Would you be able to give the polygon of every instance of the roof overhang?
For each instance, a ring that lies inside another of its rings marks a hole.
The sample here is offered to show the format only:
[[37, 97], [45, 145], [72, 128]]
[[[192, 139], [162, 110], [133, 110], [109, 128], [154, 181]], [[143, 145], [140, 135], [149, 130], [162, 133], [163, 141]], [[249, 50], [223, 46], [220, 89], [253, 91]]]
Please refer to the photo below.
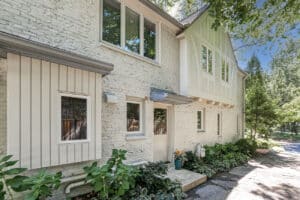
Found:
[[15, 53], [21, 55], [53, 62], [64, 65], [84, 70], [89, 71], [95, 72], [104, 75], [109, 74], [113, 69], [113, 64], [97, 60], [84, 56], [80, 55], [47, 45], [37, 42], [32, 41], [27, 39], [3, 32], [0, 31], [0, 57], [6, 57], [7, 52]]
[[166, 90], [159, 89], [155, 88], [151, 88], [150, 96], [150, 100], [157, 102], [163, 103], [176, 105], [187, 104], [191, 103], [195, 100], [193, 98], [177, 94], [173, 92]]

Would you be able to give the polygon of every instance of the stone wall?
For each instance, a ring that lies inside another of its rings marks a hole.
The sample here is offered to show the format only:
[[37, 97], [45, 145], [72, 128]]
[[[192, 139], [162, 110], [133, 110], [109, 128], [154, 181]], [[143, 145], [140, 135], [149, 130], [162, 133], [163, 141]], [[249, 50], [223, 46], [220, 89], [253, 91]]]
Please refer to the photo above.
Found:
[[7, 100], [6, 99], [6, 76], [7, 68], [6, 63], [6, 59], [4, 59], [0, 58], [0, 156], [6, 153], [6, 120], [7, 122], [6, 117], [7, 116], [6, 109]]

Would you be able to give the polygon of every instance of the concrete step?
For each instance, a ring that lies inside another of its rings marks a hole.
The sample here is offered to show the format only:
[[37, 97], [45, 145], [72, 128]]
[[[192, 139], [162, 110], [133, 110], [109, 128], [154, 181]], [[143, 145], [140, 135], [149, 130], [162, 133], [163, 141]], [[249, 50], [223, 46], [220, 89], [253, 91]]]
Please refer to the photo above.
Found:
[[194, 172], [185, 169], [177, 170], [173, 169], [175, 168], [169, 168], [168, 172], [167, 177], [174, 181], [176, 180], [180, 182], [182, 184], [182, 188], [184, 192], [185, 192], [194, 188], [201, 184], [206, 182], [207, 180], [207, 176], [205, 175]]

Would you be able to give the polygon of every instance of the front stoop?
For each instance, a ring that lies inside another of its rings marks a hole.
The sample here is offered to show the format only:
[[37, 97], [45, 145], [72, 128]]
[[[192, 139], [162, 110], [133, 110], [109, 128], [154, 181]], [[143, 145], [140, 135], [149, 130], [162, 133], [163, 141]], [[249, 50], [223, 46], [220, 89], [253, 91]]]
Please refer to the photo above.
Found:
[[179, 181], [182, 185], [182, 190], [185, 192], [192, 189], [197, 186], [207, 181], [207, 176], [205, 175], [194, 172], [185, 169], [177, 170], [173, 169], [175, 168], [169, 168], [168, 170], [167, 177], [174, 181], [176, 180]]

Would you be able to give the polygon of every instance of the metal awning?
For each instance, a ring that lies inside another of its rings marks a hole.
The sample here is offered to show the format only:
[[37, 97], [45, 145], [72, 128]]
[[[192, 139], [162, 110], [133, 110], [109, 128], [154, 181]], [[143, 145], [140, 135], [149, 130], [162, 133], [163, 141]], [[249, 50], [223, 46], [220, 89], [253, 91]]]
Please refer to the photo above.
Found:
[[155, 102], [159, 102], [164, 103], [177, 105], [184, 104], [188, 104], [193, 102], [194, 100], [193, 98], [181, 95], [178, 94], [171, 91], [159, 89], [157, 88], [151, 88], [150, 97], [151, 100]]

